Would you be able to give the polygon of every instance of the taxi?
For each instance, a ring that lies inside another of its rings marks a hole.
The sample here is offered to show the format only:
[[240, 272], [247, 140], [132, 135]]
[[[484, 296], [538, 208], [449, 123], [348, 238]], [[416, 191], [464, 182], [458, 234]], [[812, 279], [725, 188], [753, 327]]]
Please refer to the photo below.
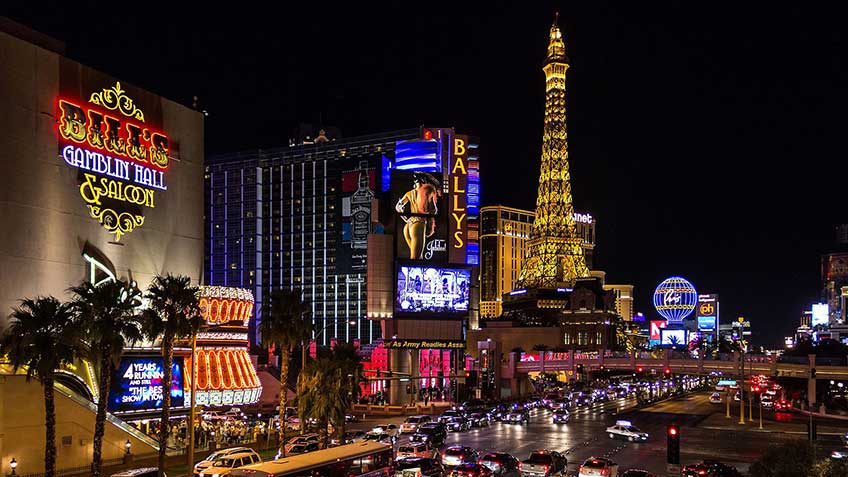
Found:
[[620, 420], [615, 422], [616, 424], [605, 429], [610, 439], [612, 439], [617, 437], [626, 439], [632, 442], [646, 441], [648, 438], [648, 433], [644, 432], [633, 426], [630, 421]]

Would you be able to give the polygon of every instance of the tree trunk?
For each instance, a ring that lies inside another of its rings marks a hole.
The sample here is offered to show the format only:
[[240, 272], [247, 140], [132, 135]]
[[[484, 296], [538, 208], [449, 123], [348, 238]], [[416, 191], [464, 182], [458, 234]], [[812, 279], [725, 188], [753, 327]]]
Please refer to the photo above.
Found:
[[345, 445], [346, 443], [345, 437], [346, 431], [346, 419], [345, 415], [342, 415], [338, 427], [337, 425], [338, 435], [338, 440], [340, 445]]
[[279, 417], [280, 425], [279, 438], [280, 448], [283, 457], [287, 456], [285, 447], [286, 441], [286, 418], [287, 396], [287, 380], [289, 367], [290, 353], [290, 346], [280, 346], [281, 354], [280, 377], [280, 406]]
[[319, 438], [321, 442], [323, 450], [328, 448], [329, 433], [328, 430], [329, 424], [329, 420], [322, 420], [320, 427]]
[[301, 346], [301, 371], [304, 371], [307, 360], [307, 346], [309, 343], [308, 339], [307, 341], [302, 341]]
[[158, 469], [159, 477], [165, 477], [165, 469], [167, 444], [170, 428], [169, 423], [171, 399], [172, 364], [173, 356], [173, 338], [170, 336], [164, 336], [162, 342], [163, 368], [162, 391], [162, 405], [160, 427], [160, 446], [158, 458]]
[[54, 477], [55, 473], [56, 457], [56, 430], [54, 392], [54, 384], [52, 376], [42, 378], [42, 382], [45, 408], [45, 427], [46, 431], [45, 454], [45, 477]]
[[105, 425], [112, 369], [111, 348], [107, 343], [101, 351], [100, 375], [98, 380], [99, 398], [97, 405], [97, 410], [93, 440], [92, 477], [100, 477], [102, 465], [102, 451], [103, 439], [105, 432]]

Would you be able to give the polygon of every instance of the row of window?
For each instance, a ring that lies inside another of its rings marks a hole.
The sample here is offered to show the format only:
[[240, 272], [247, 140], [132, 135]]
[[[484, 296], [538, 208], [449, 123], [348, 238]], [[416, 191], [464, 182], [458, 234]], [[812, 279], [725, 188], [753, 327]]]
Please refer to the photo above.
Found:
[[593, 333], [587, 332], [576, 332], [573, 337], [570, 333], [565, 333], [564, 338], [564, 345], [599, 345], [603, 344], [603, 332], [597, 332]]

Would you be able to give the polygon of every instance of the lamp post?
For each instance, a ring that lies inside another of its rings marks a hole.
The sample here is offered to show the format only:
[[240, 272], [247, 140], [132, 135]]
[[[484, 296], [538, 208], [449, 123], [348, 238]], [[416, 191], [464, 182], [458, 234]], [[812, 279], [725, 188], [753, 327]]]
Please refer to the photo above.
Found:
[[744, 389], [745, 381], [744, 366], [745, 362], [744, 357], [744, 350], [740, 351], [741, 371], [741, 382], [738, 387], [740, 396], [740, 419], [738, 423], [743, 425], [745, 424], [744, 409]]
[[187, 427], [189, 442], [187, 456], [188, 464], [189, 468], [193, 470], [194, 465], [195, 435], [195, 415], [197, 387], [197, 374], [196, 351], [197, 333], [193, 333], [192, 338], [191, 371], [191, 397], [189, 423]]
[[10, 462], [11, 474], [9, 475], [13, 476], [16, 475], [16, 468], [18, 465], [18, 463], [14, 457], [13, 457]]
[[125, 454], [127, 455], [131, 455], [131, 448], [132, 444], [130, 440], [131, 439], [127, 439], [125, 443]]

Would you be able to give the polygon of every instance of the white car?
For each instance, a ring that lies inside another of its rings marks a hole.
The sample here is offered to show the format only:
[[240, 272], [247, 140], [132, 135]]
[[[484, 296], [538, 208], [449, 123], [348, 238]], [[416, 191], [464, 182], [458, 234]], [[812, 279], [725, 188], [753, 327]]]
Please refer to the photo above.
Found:
[[590, 457], [578, 468], [578, 477], [617, 477], [618, 464], [609, 459], [604, 458]]
[[219, 459], [230, 455], [252, 451], [252, 449], [244, 447], [235, 447], [231, 448], [219, 450], [211, 454], [204, 459], [195, 464], [193, 472], [195, 476], [199, 475], [202, 471], [212, 466], [213, 462]]
[[426, 423], [431, 422], [431, 417], [426, 415], [409, 416], [400, 426], [398, 430], [399, 434], [409, 433], [410, 434], [416, 432], [417, 428], [421, 425]]
[[247, 450], [229, 454], [216, 460], [208, 467], [199, 473], [199, 477], [219, 477], [227, 475], [234, 469], [244, 466], [262, 462], [261, 457], [252, 448]]
[[723, 399], [720, 392], [715, 392], [711, 394], [709, 398], [709, 402], [715, 404], [721, 404], [723, 401]]
[[394, 424], [384, 424], [373, 427], [369, 433], [378, 434], [383, 433], [387, 434], [392, 437], [396, 437], [398, 430], [398, 426]]
[[725, 387], [726, 386], [717, 384], [715, 387], [715, 391], [721, 392], [725, 391]]
[[621, 420], [616, 422], [616, 424], [605, 429], [610, 439], [612, 439], [617, 437], [626, 439], [632, 442], [640, 442], [648, 440], [648, 433], [644, 432], [633, 426], [630, 421]]

